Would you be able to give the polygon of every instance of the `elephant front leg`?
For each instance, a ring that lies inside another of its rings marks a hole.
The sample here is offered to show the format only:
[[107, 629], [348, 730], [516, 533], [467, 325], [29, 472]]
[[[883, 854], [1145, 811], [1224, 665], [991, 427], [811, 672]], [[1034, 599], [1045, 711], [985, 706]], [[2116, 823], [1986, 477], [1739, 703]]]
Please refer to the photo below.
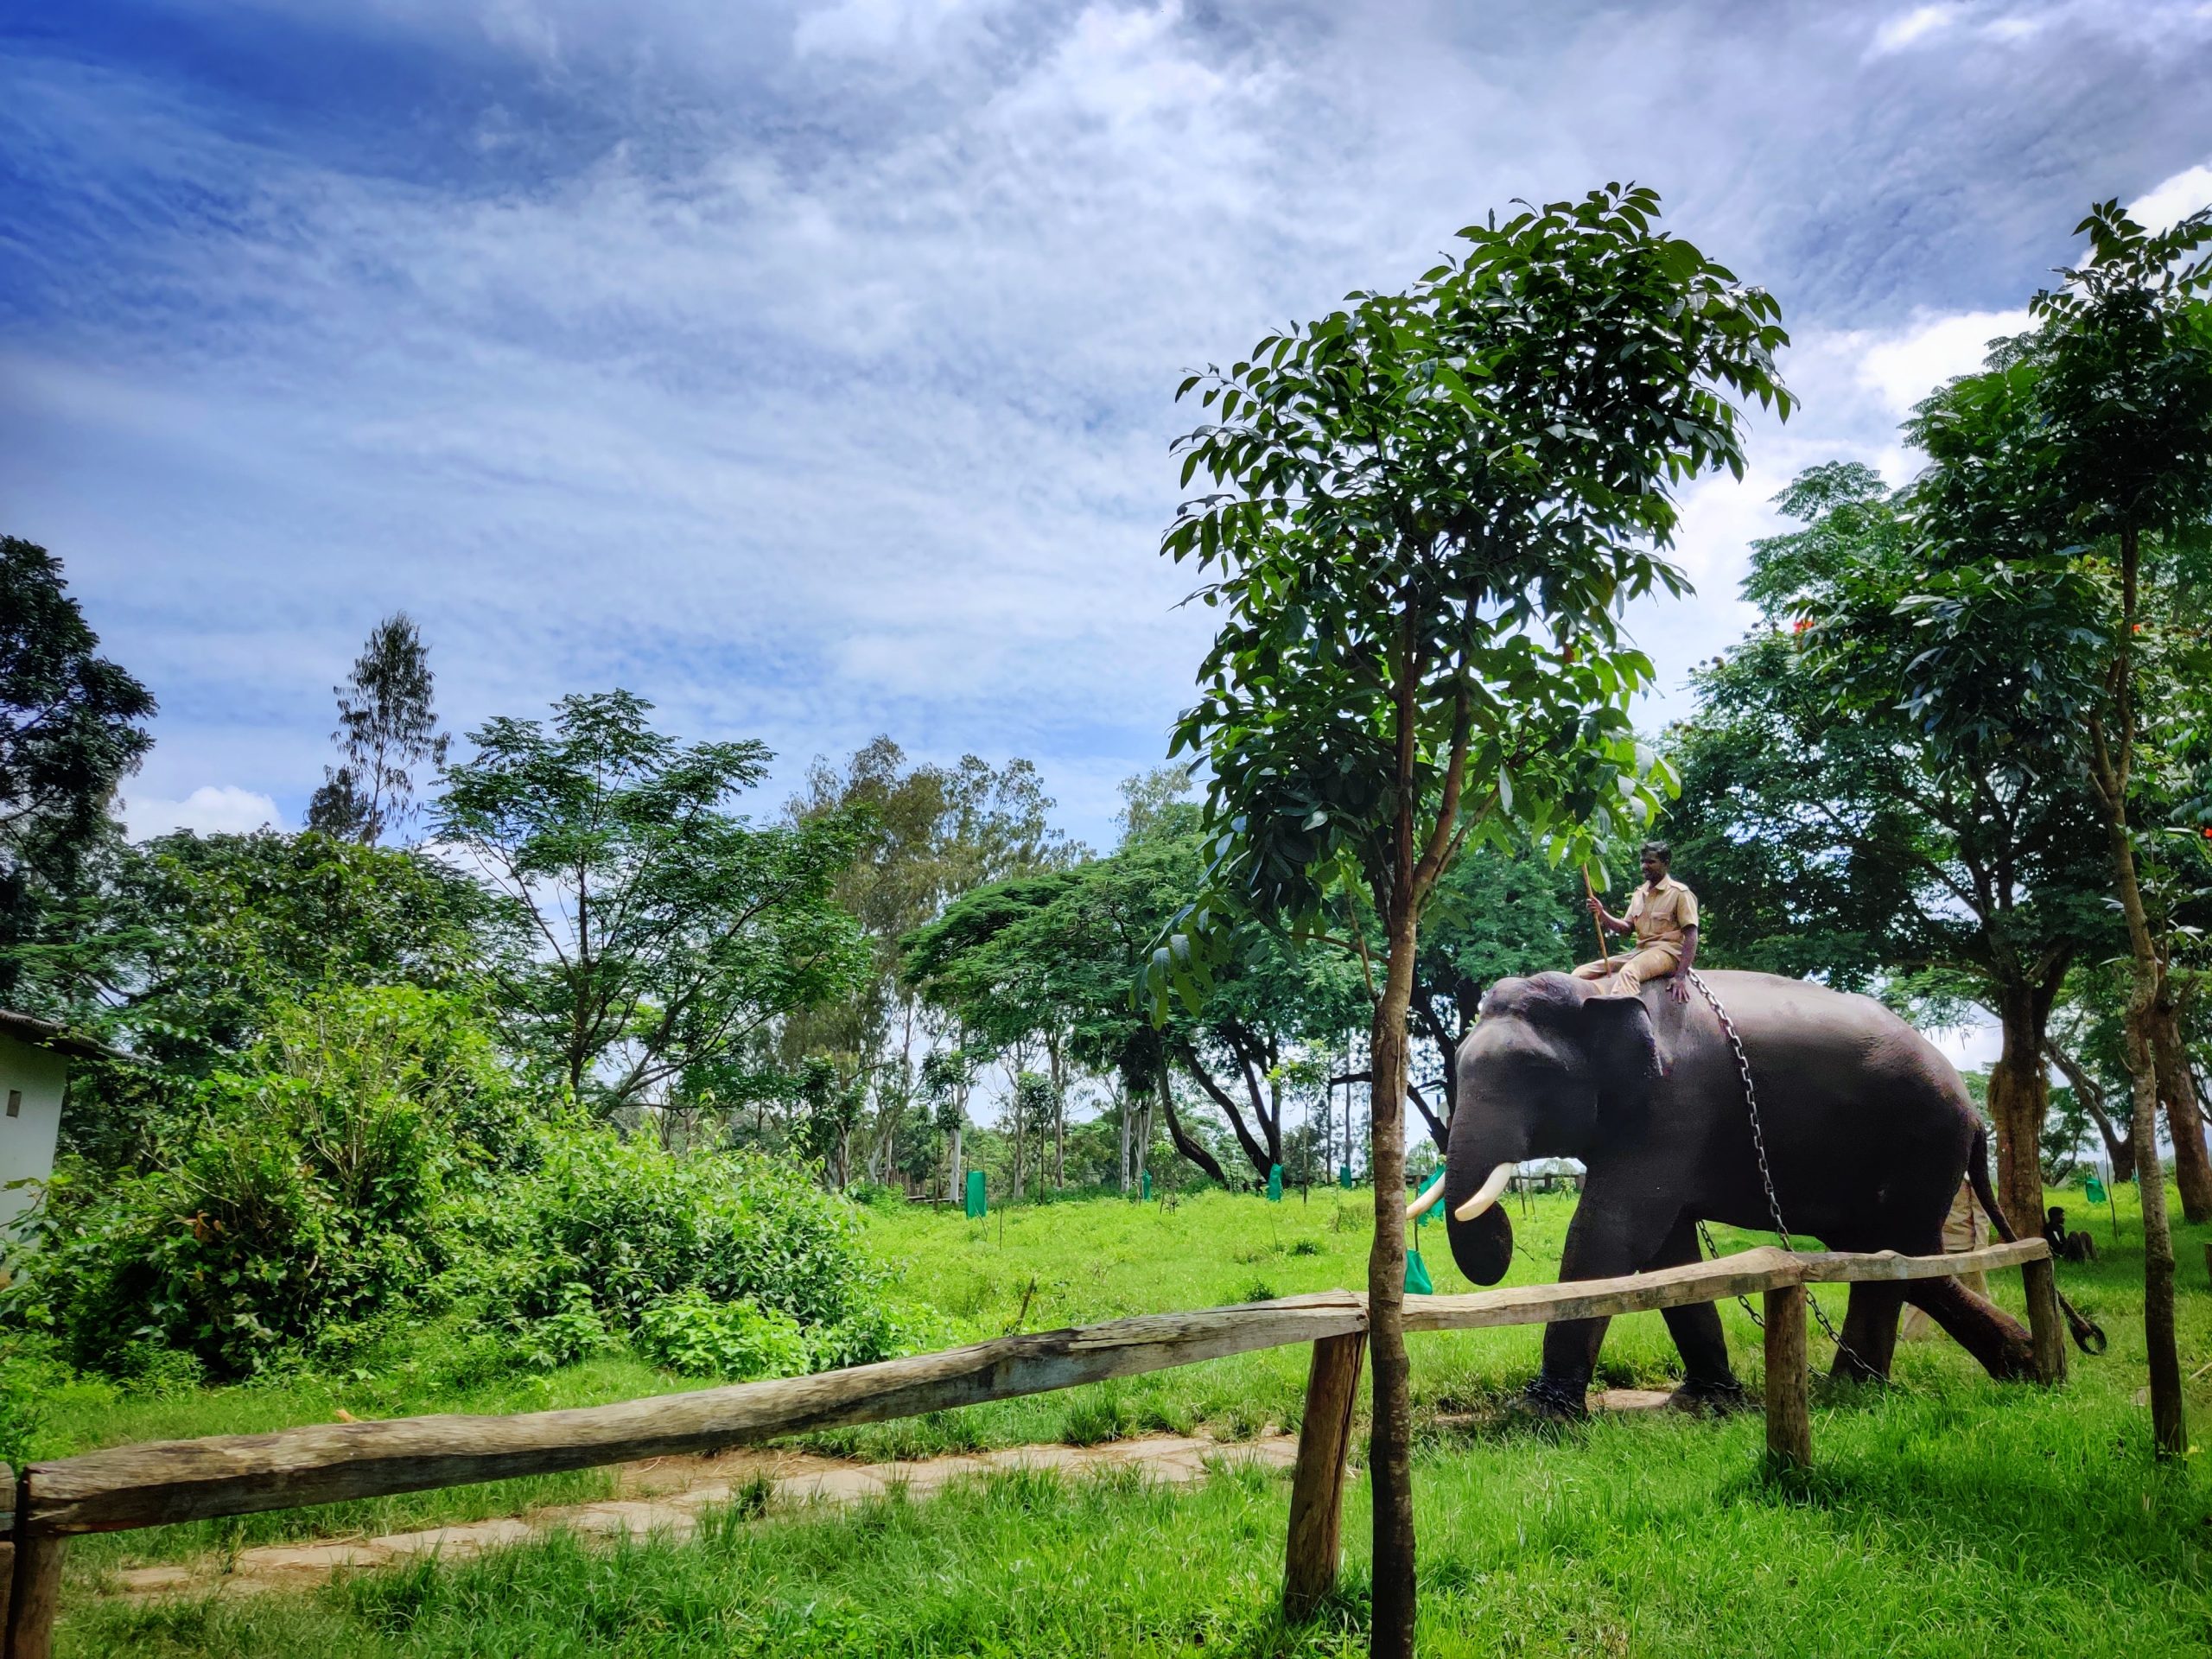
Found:
[[[1642, 1206], [1624, 1207], [1609, 1203], [1601, 1181], [1592, 1179], [1569, 1228], [1559, 1274], [1561, 1282], [1624, 1275], [1647, 1266], [1668, 1241], [1670, 1217]], [[1602, 1317], [1549, 1324], [1545, 1327], [1541, 1374], [1524, 1389], [1523, 1404], [1533, 1412], [1553, 1418], [1578, 1419], [1586, 1415], [1587, 1391], [1610, 1319]]]

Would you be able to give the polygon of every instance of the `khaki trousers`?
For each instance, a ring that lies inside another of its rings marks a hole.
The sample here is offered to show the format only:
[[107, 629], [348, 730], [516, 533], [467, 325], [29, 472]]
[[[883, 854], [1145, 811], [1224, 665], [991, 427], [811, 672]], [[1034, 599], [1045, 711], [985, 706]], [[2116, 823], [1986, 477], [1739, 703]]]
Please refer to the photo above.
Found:
[[1612, 957], [1610, 966], [1604, 961], [1587, 962], [1573, 969], [1574, 978], [1606, 982], [1604, 995], [1636, 996], [1643, 983], [1672, 976], [1679, 961], [1679, 950], [1670, 946], [1648, 946], [1630, 955]]

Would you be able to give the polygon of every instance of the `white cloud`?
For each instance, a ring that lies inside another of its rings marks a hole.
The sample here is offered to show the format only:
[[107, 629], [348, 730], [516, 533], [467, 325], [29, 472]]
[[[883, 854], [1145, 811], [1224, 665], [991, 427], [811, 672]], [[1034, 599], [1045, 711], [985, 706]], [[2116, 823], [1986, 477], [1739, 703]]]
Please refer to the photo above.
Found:
[[1933, 3], [1923, 5], [1888, 20], [1877, 30], [1870, 52], [1878, 56], [1902, 51], [1952, 26], [1965, 8], [1955, 3]]
[[[1452, 8], [1285, 6], [1265, 24], [1172, 0], [880, 0], [731, 9], [685, 0], [260, 0], [320, 27], [412, 33], [423, 54], [472, 54], [443, 170], [404, 164], [448, 95], [406, 102], [390, 143], [348, 149], [345, 123], [200, 108], [194, 84], [48, 64], [15, 86], [35, 191], [67, 235], [23, 234], [25, 305], [0, 318], [0, 495], [62, 556], [111, 652], [152, 683], [164, 707], [144, 785], [183, 807], [202, 778], [251, 778], [296, 803], [327, 761], [331, 687], [376, 616], [404, 606], [423, 622], [449, 724], [537, 712], [564, 690], [629, 684], [683, 736], [760, 735], [794, 767], [888, 729], [917, 757], [1033, 755], [1089, 839], [1109, 840], [1113, 779], [1156, 762], [1213, 618], [1175, 607], [1192, 582], [1154, 551], [1178, 493], [1166, 443], [1198, 413], [1167, 401], [1178, 375], [1365, 284], [1404, 282], [1483, 210], [1632, 176], [1668, 192], [1669, 225], [1784, 299], [1804, 414], [1756, 428], [1750, 480], [1702, 482], [1687, 499], [1681, 552], [1701, 601], [1638, 620], [1665, 678], [1734, 638], [1745, 543], [1776, 525], [1768, 498], [1802, 467], [1842, 454], [1900, 471], [1896, 420], [1947, 374], [1969, 369], [2055, 262], [2082, 203], [2202, 155], [2152, 118], [2188, 73], [2172, 21], [2154, 51], [2137, 16], [2072, 8], [2015, 48], [1860, 62], [1866, 11], [1750, 7], [1721, 29], [1693, 8], [1541, 9], [1522, 25], [1476, 30]], [[1993, 14], [1924, 6], [1894, 17], [1897, 49]]]
[[838, 0], [800, 16], [793, 30], [793, 47], [798, 55], [874, 57], [928, 52], [960, 25], [1005, 2], [1001, 0]]
[[2212, 204], [2212, 165], [2197, 165], [2162, 181], [2130, 205], [2130, 215], [2153, 232], [2166, 229], [2190, 213]]
[[203, 834], [246, 833], [282, 822], [273, 798], [232, 785], [200, 785], [180, 800], [149, 796], [128, 796], [120, 806], [128, 837], [137, 842], [182, 829]]
[[1860, 385], [1876, 392], [1894, 417], [1902, 419], [1916, 404], [1953, 378], [1980, 370], [1992, 340], [2026, 331], [2031, 322], [2025, 308], [2001, 311], [1978, 311], [1942, 315], [1918, 310], [1908, 327], [1885, 336], [1863, 336], [1857, 372]]

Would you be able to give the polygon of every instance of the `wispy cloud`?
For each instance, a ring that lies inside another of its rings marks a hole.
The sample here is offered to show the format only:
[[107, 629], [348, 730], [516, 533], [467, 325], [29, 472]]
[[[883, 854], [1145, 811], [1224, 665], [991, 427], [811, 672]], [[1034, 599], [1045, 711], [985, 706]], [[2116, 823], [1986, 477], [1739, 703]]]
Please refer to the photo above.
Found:
[[1194, 416], [1167, 401], [1178, 374], [1365, 283], [1402, 282], [1486, 208], [1633, 175], [1665, 189], [1676, 226], [1785, 299], [1805, 415], [1759, 433], [1752, 480], [1698, 487], [1681, 550], [1706, 599], [1642, 623], [1669, 677], [1733, 635], [1744, 540], [1771, 524], [1764, 498], [1811, 460], [1892, 454], [1896, 416], [2071, 251], [2064, 233], [2091, 199], [2142, 192], [2205, 159], [2196, 115], [2208, 78], [2184, 18], [2069, 8], [2033, 37], [1961, 65], [1904, 50], [1863, 66], [1864, 21], [1784, 8], [1548, 8], [1471, 22], [1457, 8], [1287, 9], [1250, 28], [1236, 13], [1177, 5], [858, 0], [818, 7], [266, 1], [248, 20], [195, 14], [194, 53], [120, 32], [0, 47], [0, 120], [14, 214], [0, 287], [0, 475], [16, 531], [53, 545], [117, 653], [154, 682], [165, 711], [143, 790], [180, 804], [217, 785], [296, 810], [320, 775], [334, 682], [377, 614], [403, 605], [422, 619], [456, 724], [619, 681], [654, 698], [684, 733], [762, 735], [796, 764], [889, 729], [916, 753], [1034, 755], [1084, 836], [1106, 839], [1116, 778], [1155, 762], [1207, 630], [1153, 548], [1177, 495], [1166, 444]]

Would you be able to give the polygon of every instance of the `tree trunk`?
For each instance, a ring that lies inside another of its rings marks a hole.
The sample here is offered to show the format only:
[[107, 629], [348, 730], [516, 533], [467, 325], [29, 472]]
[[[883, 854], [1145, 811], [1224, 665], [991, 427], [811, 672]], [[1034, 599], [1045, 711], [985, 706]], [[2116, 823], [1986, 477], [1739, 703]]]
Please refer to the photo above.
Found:
[[2139, 880], [2128, 821], [2130, 767], [2137, 731], [2133, 701], [2133, 631], [2136, 620], [2139, 544], [2137, 531], [2129, 527], [2121, 532], [2121, 609], [2113, 681], [2117, 715], [2108, 734], [2101, 714], [2088, 720], [2092, 780], [2105, 816], [2116, 891], [2128, 933], [2133, 984], [2126, 1019], [2126, 1056], [2132, 1080], [2133, 1130], [2145, 1245], [2145, 1337], [2155, 1456], [2161, 1459], [2185, 1458], [2187, 1443], [2176, 1328], [2173, 1251], [2157, 1139], [2158, 1081], [2153, 1054], [2153, 1025], [2164, 990], [2164, 965], [2153, 940]]
[[1186, 1133], [1176, 1111], [1173, 1100], [1171, 1078], [1164, 1050], [1157, 1059], [1157, 1086], [1160, 1101], [1167, 1122], [1171, 1140], [1179, 1153], [1224, 1187], [1230, 1185], [1220, 1166], [1207, 1149]]
[[1998, 991], [2003, 1046], [1988, 1079], [1987, 1104], [1994, 1125], [1997, 1150], [1997, 1195], [2016, 1236], [2028, 1238], [2041, 1232], [2044, 1211], [2039, 1138], [2049, 1105], [2045, 1034], [2057, 976], [2044, 984], [2019, 982], [2000, 984]]
[[1117, 1080], [1115, 1085], [1118, 1146], [1118, 1190], [1125, 1196], [1131, 1189], [1133, 1179], [1131, 1166], [1132, 1107], [1128, 1090], [1124, 1084]]
[[1185, 1072], [1203, 1089], [1228, 1120], [1242, 1150], [1262, 1184], [1268, 1177], [1269, 1162], [1268, 1151], [1252, 1130], [1234, 1098], [1205, 1068], [1203, 1060], [1191, 1044], [1178, 1042], [1174, 1051]]
[[[1417, 920], [1411, 896], [1402, 893], [1390, 908], [1389, 955], [1383, 992], [1374, 1011], [1370, 1035], [1370, 1166], [1373, 1177], [1375, 1229], [1370, 1249], [1369, 1294], [1373, 1422], [1369, 1461], [1373, 1506], [1371, 1651], [1395, 1659], [1413, 1654], [1416, 1613], [1415, 1541], [1411, 1488], [1409, 1360], [1404, 1340], [1403, 1298], [1407, 1261], [1402, 1104], [1406, 1081], [1408, 1015], [1412, 984]], [[1410, 885], [1410, 857], [1399, 864], [1401, 889]], [[1400, 844], [1410, 852], [1409, 833]]]
[[963, 1123], [956, 1122], [950, 1134], [950, 1175], [947, 1197], [949, 1202], [957, 1203], [963, 1200]]
[[2152, 1012], [2151, 1045], [2159, 1096], [2165, 1111], [2169, 1133], [2175, 1149], [2175, 1168], [2185, 1220], [2196, 1224], [2212, 1217], [2212, 1155], [2208, 1154], [2204, 1126], [2170, 982]]

